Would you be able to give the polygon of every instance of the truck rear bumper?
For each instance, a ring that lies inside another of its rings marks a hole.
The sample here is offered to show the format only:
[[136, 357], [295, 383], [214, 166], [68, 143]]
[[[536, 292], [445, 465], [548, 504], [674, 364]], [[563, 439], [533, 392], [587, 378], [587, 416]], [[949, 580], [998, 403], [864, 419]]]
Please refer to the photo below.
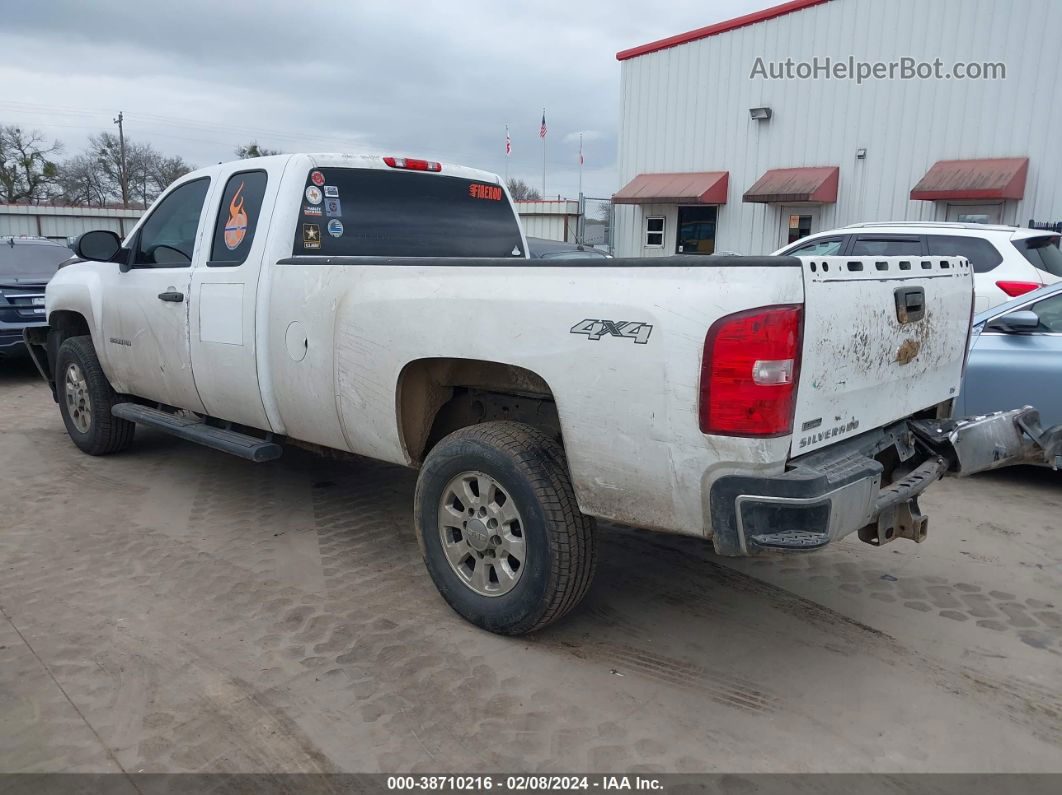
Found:
[[[961, 475], [1017, 464], [1045, 464], [1058, 467], [1062, 453], [1062, 426], [1043, 431], [1034, 408], [1027, 408], [959, 420], [906, 420], [792, 461], [789, 471], [774, 477], [736, 475], [722, 477], [713, 484], [709, 498], [716, 551], [725, 555], [750, 555], [766, 550], [814, 550], [858, 530], [861, 539], [877, 546], [898, 538], [925, 540], [928, 521], [919, 509], [917, 497], [945, 473]], [[882, 488], [884, 466], [878, 459], [889, 459], [895, 454], [892, 482]]]

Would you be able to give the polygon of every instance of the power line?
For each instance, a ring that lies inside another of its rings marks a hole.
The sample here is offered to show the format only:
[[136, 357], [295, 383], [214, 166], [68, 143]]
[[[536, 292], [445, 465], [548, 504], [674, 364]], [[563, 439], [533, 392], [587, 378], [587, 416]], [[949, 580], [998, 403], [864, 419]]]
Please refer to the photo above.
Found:
[[[253, 126], [215, 124], [184, 118], [134, 111], [125, 114], [126, 118], [132, 121], [141, 119], [176, 126], [195, 131], [215, 132], [239, 136], [246, 135], [266, 137], [272, 139], [284, 139], [293, 143], [308, 141], [326, 142], [343, 146], [356, 145], [356, 137], [311, 134], [303, 131], [283, 130]], [[4, 100], [0, 100], [0, 108], [7, 108], [15, 112], [82, 117], [108, 117], [110, 113], [105, 111]]]

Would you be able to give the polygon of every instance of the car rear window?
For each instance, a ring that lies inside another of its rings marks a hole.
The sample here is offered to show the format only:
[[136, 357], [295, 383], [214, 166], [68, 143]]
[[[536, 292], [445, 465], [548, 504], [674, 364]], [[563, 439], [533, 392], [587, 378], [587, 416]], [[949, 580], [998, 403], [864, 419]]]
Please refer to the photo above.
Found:
[[294, 238], [294, 255], [423, 257], [525, 257], [519, 224], [505, 193], [499, 185], [442, 174], [380, 169], [320, 168], [309, 171], [300, 200], [300, 214]]
[[1044, 235], [1013, 240], [1013, 244], [1032, 265], [1041, 270], [1058, 277], [1062, 277], [1062, 252], [1059, 248], [1060, 235]]
[[72, 256], [72, 252], [66, 246], [43, 243], [23, 243], [8, 241], [0, 241], [0, 279], [35, 279], [48, 280], [56, 273], [59, 264]]
[[990, 271], [1002, 262], [1003, 256], [993, 244], [982, 238], [953, 235], [928, 235], [928, 242], [929, 254], [937, 256], [957, 256], [966, 258], [971, 264], [975, 272], [980, 273]]

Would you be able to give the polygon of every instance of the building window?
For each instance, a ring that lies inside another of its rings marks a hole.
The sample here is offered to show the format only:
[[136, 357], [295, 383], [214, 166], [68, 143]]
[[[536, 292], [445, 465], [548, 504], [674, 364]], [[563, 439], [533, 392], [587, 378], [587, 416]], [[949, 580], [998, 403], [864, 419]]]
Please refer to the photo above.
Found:
[[714, 254], [715, 247], [717, 208], [713, 206], [678, 207], [678, 227], [676, 248], [677, 253], [694, 254]]
[[645, 219], [645, 236], [644, 245], [647, 247], [663, 247], [664, 243], [664, 228], [665, 218], [661, 216], [650, 216]]
[[790, 214], [788, 222], [788, 228], [787, 243], [793, 243], [802, 238], [807, 236], [811, 233], [812, 219], [812, 215], [806, 215]]
[[946, 221], [951, 222], [993, 224], [1001, 224], [1003, 220], [1003, 203], [993, 203], [992, 204], [972, 205], [948, 204], [946, 208]]

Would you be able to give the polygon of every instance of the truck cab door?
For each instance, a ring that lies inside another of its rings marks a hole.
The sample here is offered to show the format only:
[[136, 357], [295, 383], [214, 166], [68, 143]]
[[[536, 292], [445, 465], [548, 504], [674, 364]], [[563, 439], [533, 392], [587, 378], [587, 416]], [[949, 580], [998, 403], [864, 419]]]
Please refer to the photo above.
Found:
[[193, 260], [200, 255], [200, 229], [211, 179], [203, 177], [181, 183], [170, 189], [153, 207], [132, 238], [128, 269], [108, 271], [102, 293], [102, 326], [110, 379], [118, 391], [201, 413], [203, 409], [193, 378], [189, 346], [189, 312], [194, 310], [189, 296]]
[[262, 401], [257, 369], [256, 310], [257, 294], [270, 220], [280, 179], [279, 169], [248, 168], [243, 163], [224, 166], [210, 204], [211, 210], [204, 239], [204, 257], [193, 270], [191, 290], [197, 309], [190, 316], [190, 349], [198, 390], [207, 414], [260, 429], [271, 428]]

